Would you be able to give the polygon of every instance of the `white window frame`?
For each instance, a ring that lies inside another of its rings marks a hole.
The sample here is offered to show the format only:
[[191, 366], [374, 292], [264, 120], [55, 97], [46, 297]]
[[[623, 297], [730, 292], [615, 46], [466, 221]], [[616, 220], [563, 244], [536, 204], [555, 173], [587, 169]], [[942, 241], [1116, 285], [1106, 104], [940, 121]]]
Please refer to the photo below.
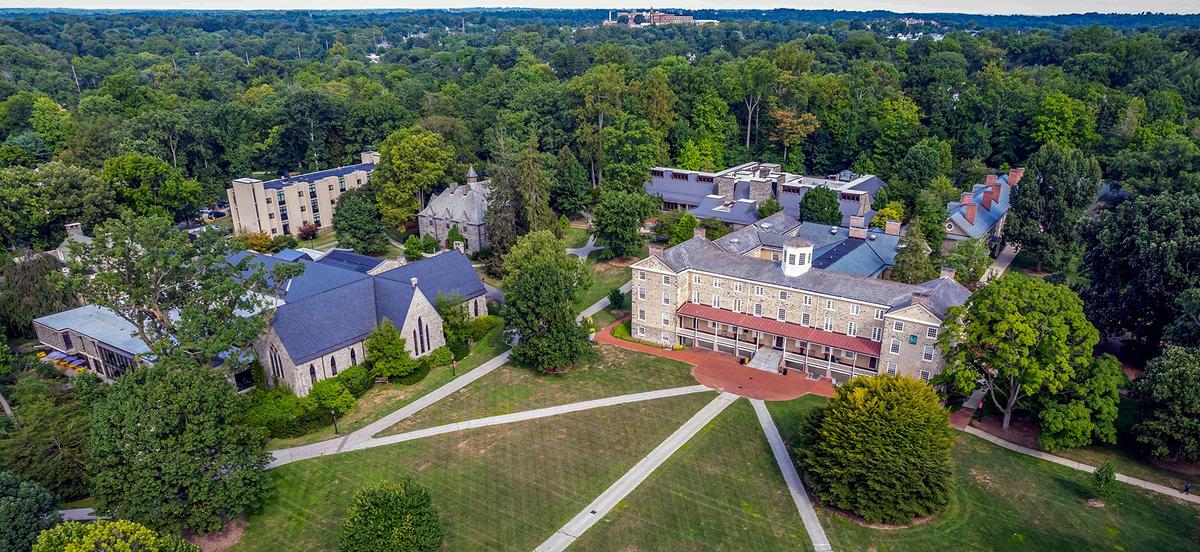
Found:
[[884, 312], [882, 309], [875, 309], [875, 313], [874, 318], [877, 320], [883, 320]]
[[886, 370], [887, 374], [895, 376], [898, 372], [896, 363], [892, 362], [888, 362], [886, 365]]
[[787, 300], [788, 298], [788, 292], [784, 290], [780, 290], [778, 293], [779, 295], [779, 299], [782, 300]]
[[736, 312], [741, 312], [742, 308], [741, 299], [734, 299], [733, 307], [733, 311]]
[[713, 293], [713, 297], [712, 306], [716, 308], [720, 308], [721, 303], [721, 299], [719, 295]]
[[871, 340], [876, 342], [880, 342], [882, 338], [883, 332], [883, 328], [879, 327], [873, 327], [872, 329]]
[[847, 330], [846, 332], [848, 336], [857, 337], [857, 324], [853, 321], [849, 321], [847, 324]]
[[899, 339], [892, 339], [889, 348], [889, 352], [892, 354], [899, 355], [900, 353], [901, 343]]
[[803, 305], [807, 306], [811, 306], [812, 304], [812, 296], [810, 295], [805, 295], [803, 299]]
[[764, 296], [765, 292], [764, 288], [761, 286], [755, 286], [754, 289], [754, 295], [757, 296]]
[[672, 281], [671, 276], [667, 275], [662, 275], [662, 281], [663, 285], [672, 285]]
[[760, 303], [756, 303], [753, 308], [754, 317], [755, 316], [762, 316], [762, 309], [763, 305]]
[[904, 330], [904, 323], [898, 320], [893, 320], [893, 330], [899, 332], [903, 332]]
[[827, 299], [826, 308], [828, 310], [835, 310], [835, 304], [834, 300], [830, 299]]
[[786, 321], [786, 311], [783, 307], [777, 309], [777, 320], [780, 321]]
[[926, 337], [929, 339], [938, 339], [938, 328], [934, 327], [927, 327]]
[[717, 288], [722, 288], [723, 286], [723, 282], [721, 279], [717, 278], [713, 278], [712, 283], [712, 287]]
[[692, 301], [697, 304], [701, 303], [700, 292], [698, 291], [694, 291]]
[[928, 371], [923, 370], [921, 371], [920, 372], [920, 377], [923, 381], [927, 383], [929, 382], [931, 377], [931, 373]]
[[644, 337], [645, 335], [645, 327], [641, 326], [637, 327], [638, 332], [638, 336], [640, 337]]
[[639, 309], [638, 312], [638, 317], [639, 321], [645, 321], [646, 317], [645, 313], [645, 309]]
[[737, 281], [734, 281], [733, 288], [735, 292], [741, 292], [743, 289], [742, 283]]
[[808, 312], [804, 312], [801, 316], [801, 324], [804, 326], [811, 326], [811, 317]]
[[833, 319], [829, 317], [825, 317], [824, 322], [824, 330], [828, 332], [833, 332]]
[[935, 355], [934, 351], [934, 347], [930, 346], [924, 346], [922, 352], [922, 362], [932, 362]]
[[672, 304], [672, 301], [670, 293], [666, 292], [663, 293], [663, 297], [662, 299], [663, 305], [668, 305], [668, 306]]
[[860, 311], [860, 309], [859, 305], [855, 304], [851, 304], [850, 307], [850, 314], [855, 315], [859, 315]]
[[702, 276], [698, 274], [694, 274], [693, 277], [693, 283], [696, 284], [700, 284]]
[[663, 313], [662, 316], [662, 325], [665, 326], [670, 326], [670, 318], [671, 318], [669, 313]]
[[645, 300], [646, 298], [646, 288], [642, 287], [638, 287], [638, 296], [639, 300]]
[[643, 281], [646, 280], [646, 272], [643, 270], [639, 270], [638, 273], [638, 279]]

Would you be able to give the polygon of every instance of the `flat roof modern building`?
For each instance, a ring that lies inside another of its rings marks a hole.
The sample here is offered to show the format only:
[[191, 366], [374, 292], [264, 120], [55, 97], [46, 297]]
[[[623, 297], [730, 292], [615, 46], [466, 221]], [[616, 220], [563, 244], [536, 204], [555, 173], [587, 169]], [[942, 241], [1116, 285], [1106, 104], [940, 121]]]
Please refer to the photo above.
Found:
[[348, 190], [365, 185], [379, 160], [379, 152], [365, 152], [360, 155], [362, 163], [266, 181], [250, 178], [235, 179], [227, 192], [234, 234], [264, 233], [270, 235], [295, 235], [302, 224], [310, 222], [321, 228], [331, 227], [338, 196]]

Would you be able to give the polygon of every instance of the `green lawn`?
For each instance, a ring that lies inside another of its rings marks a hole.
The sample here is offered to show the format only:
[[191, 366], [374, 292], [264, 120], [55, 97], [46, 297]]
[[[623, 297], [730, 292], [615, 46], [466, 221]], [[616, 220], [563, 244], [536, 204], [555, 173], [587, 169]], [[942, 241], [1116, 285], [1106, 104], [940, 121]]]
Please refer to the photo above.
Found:
[[313, 240], [298, 240], [300, 247], [322, 250], [326, 250], [332, 248], [337, 240], [337, 234], [331, 227], [320, 232]]
[[[1086, 504], [1089, 497], [1088, 474], [1021, 455], [958, 432], [954, 455], [958, 487], [948, 510], [926, 524], [907, 529], [882, 530], [865, 527], [824, 509], [817, 510], [835, 550], [863, 550], [894, 551], [963, 549], [968, 550], [1180, 550], [1200, 548], [1200, 508], [1121, 484], [1117, 495], [1103, 510]], [[767, 403], [786, 439], [793, 442], [802, 412], [820, 405], [823, 399], [809, 396], [793, 401]]]
[[564, 239], [567, 248], [578, 248], [585, 245], [590, 235], [590, 230], [580, 228], [568, 227], [564, 233]]
[[1154, 465], [1144, 456], [1135, 452], [1115, 446], [1105, 445], [1096, 445], [1077, 449], [1056, 450], [1053, 454], [1093, 466], [1097, 466], [1107, 460], [1112, 462], [1114, 468], [1118, 473], [1175, 488], [1182, 489], [1184, 483], [1190, 476]]
[[503, 366], [461, 390], [384, 431], [383, 436], [461, 421], [638, 392], [692, 385], [696, 385], [688, 364], [607, 345], [598, 345], [595, 358], [559, 375], [540, 375], [531, 370], [510, 365]]
[[581, 311], [607, 295], [613, 289], [621, 286], [630, 280], [631, 271], [629, 267], [621, 267], [612, 265], [607, 262], [588, 262], [593, 278], [593, 284], [581, 293], [575, 304], [576, 308]]
[[335, 550], [345, 510], [356, 491], [366, 485], [410, 474], [430, 490], [435, 504], [441, 509], [448, 533], [444, 550], [531, 550], [551, 535], [715, 396], [712, 392], [604, 408], [543, 419], [472, 430], [368, 450], [328, 456], [291, 464], [270, 471], [278, 491], [254, 517], [235, 550]]
[[[358, 399], [355, 408], [338, 420], [338, 431], [343, 435], [361, 428], [398, 409], [450, 381], [456, 376], [475, 368], [506, 350], [508, 346], [503, 342], [502, 327], [498, 326], [490, 331], [456, 367], [435, 367], [419, 382], [409, 385], [394, 383], [375, 386]], [[294, 438], [271, 440], [268, 446], [273, 450], [326, 440], [335, 437], [331, 425], [318, 431]]]
[[580, 538], [571, 548], [582, 550], [752, 550], [756, 551], [811, 550], [811, 543], [749, 402], [739, 399], [656, 471], [613, 511]]

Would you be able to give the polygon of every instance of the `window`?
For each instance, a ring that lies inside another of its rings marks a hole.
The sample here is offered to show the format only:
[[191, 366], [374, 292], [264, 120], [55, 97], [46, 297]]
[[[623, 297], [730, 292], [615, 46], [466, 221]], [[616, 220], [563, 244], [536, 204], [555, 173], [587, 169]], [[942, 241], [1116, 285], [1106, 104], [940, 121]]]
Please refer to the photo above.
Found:
[[897, 367], [896, 363], [892, 362], [888, 362], [886, 366], [887, 375], [888, 374], [893, 376], [897, 374]]
[[883, 329], [880, 327], [872, 327], [871, 337], [872, 341], [876, 341], [877, 342], [881, 341], [882, 337]]
[[664, 292], [662, 298], [662, 304], [665, 305], [670, 305], [671, 303], [671, 298], [669, 293]]
[[850, 313], [853, 315], [858, 315], [860, 311], [859, 305], [855, 304], [851, 304], [850, 309]]
[[304, 191], [302, 190], [297, 190], [297, 196], [299, 197], [303, 197], [304, 195]]
[[803, 299], [803, 304], [806, 306], [811, 306], [812, 304], [812, 296], [808, 295], [805, 295]]
[[663, 274], [662, 279], [662, 283], [665, 285], [671, 285], [671, 277]]
[[638, 332], [637, 332], [639, 336], [645, 336], [645, 327], [639, 326], [638, 328]]
[[698, 291], [694, 291], [693, 294], [692, 302], [695, 303], [700, 303], [701, 301], [700, 296], [700, 292]]
[[882, 320], [883, 318], [884, 311], [881, 309], [876, 309], [875, 312], [874, 316], [875, 320]]
[[833, 320], [827, 316], [824, 320], [824, 330], [828, 332], [833, 332]]
[[923, 346], [922, 360], [925, 362], [932, 362], [934, 357], [934, 348], [931, 346]]
[[928, 371], [924, 370], [920, 371], [920, 377], [924, 382], [928, 383], [930, 379], [930, 372]]
[[847, 329], [846, 334], [850, 336], [857, 336], [857, 326], [855, 322], [851, 321], [847, 323]]
[[806, 253], [799, 253], [798, 256], [798, 262], [797, 264], [801, 266], [806, 265], [807, 255]]
[[796, 258], [795, 254], [789, 254], [788, 257], [788, 264], [793, 265], [797, 264], [796, 263]]
[[717, 327], [717, 325], [716, 323], [712, 321], [708, 321], [707, 324], [709, 329], [714, 329], [714, 331]]
[[693, 276], [693, 283], [696, 284], [700, 284], [701, 282], [701, 276], [698, 274], [694, 275]]
[[900, 332], [904, 331], [904, 325], [902, 322], [898, 321], [893, 321], [893, 327], [894, 331]]
[[835, 303], [832, 299], [828, 299], [826, 303], [826, 309], [829, 310], [834, 310], [835, 308]]
[[666, 313], [662, 313], [662, 325], [667, 326], [671, 325], [670, 324], [670, 315]]
[[639, 300], [645, 300], [646, 298], [646, 289], [643, 287], [639, 287], [638, 290], [638, 296]]
[[646, 275], [645, 271], [639, 270], [638, 273], [638, 279], [640, 280], [644, 280], [646, 279]]
[[357, 365], [356, 354], [355, 350], [351, 348], [350, 353], [350, 357], [352, 367]]
[[661, 341], [665, 344], [670, 343], [671, 339], [671, 334], [668, 332], [663, 332], [661, 336]]
[[[346, 182], [344, 177], [340, 176], [338, 178], [339, 190], [342, 192], [346, 191]], [[332, 186], [330, 188], [332, 191]]]
[[713, 299], [713, 307], [718, 308], [720, 308], [721, 303], [720, 296], [714, 294]]
[[266, 197], [265, 200], [266, 204], [270, 205], [271, 203], [272, 205], [272, 198], [268, 197]]
[[271, 230], [271, 234], [277, 234], [278, 232], [279, 231], [275, 228], [272, 228]]
[[327, 187], [328, 191], [332, 192], [333, 190], [333, 185], [331, 184], [330, 183]]
[[330, 360], [331, 374], [332, 376], [336, 376], [338, 372], [337, 373], [336, 358], [331, 356]]
[[900, 354], [900, 340], [896, 339], [892, 339], [890, 345], [889, 351], [893, 354]]
[[777, 320], [780, 321], [785, 321], [786, 317], [786, 312], [784, 308], [779, 308], [777, 311]]
[[314, 383], [318, 380], [317, 379], [316, 373], [314, 365], [310, 363], [309, 369], [310, 377], [310, 382]]
[[804, 326], [811, 326], [811, 318], [809, 313], [805, 312], [801, 316], [801, 324]]
[[723, 288], [723, 280], [722, 280], [718, 278], [714, 278], [712, 283], [713, 287], [718, 288]]
[[763, 296], [764, 294], [764, 288], [761, 286], [754, 286], [754, 295], [757, 296]]
[[779, 293], [779, 299], [782, 300], [787, 300], [788, 298], [788, 294], [785, 290], [780, 290]]
[[740, 292], [743, 290], [743, 286], [741, 282], [737, 282], [735, 281], [733, 285], [733, 288], [735, 292]]
[[753, 308], [755, 317], [756, 316], [762, 316], [762, 304], [760, 303], [756, 303]]
[[926, 336], [930, 339], [936, 339], [938, 336], [938, 328], [931, 327], [927, 328], [927, 332]]
[[643, 322], [646, 318], [644, 309], [638, 309], [638, 319]]
[[734, 299], [733, 306], [733, 311], [736, 312], [741, 312], [742, 308], [742, 303], [740, 299]]
[[273, 213], [268, 213], [268, 218], [269, 220], [273, 220], [275, 218], [275, 214]]
[[285, 202], [284, 193], [283, 191], [278, 191], [276, 196], [277, 200], [278, 203], [282, 204]]

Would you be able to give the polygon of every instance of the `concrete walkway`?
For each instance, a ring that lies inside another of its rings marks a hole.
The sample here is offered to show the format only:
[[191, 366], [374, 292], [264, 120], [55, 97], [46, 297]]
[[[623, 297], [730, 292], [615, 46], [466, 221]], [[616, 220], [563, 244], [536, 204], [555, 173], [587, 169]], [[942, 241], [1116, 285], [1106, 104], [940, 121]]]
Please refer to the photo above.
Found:
[[596, 246], [595, 243], [596, 239], [594, 234], [589, 235], [588, 239], [584, 246], [577, 248], [567, 248], [565, 252], [578, 257], [581, 259], [586, 260], [592, 252], [604, 249], [604, 246]]
[[807, 533], [812, 541], [814, 548], [817, 552], [831, 552], [832, 548], [803, 485], [794, 463], [773, 419], [762, 400], [750, 400], [760, 424], [767, 438], [776, 461], [779, 466]]
[[58, 511], [63, 521], [73, 521], [89, 523], [99, 519], [95, 514], [94, 508], [78, 508], [76, 509], [66, 509]]
[[337, 453], [347, 449], [353, 450], [356, 445], [372, 440], [373, 435], [393, 425], [455, 392], [484, 376], [506, 363], [510, 353], [506, 351], [492, 359], [395, 411], [358, 430], [343, 437], [310, 444], [273, 451], [274, 460], [267, 467], [272, 468], [296, 461]]
[[382, 446], [471, 429], [532, 420], [598, 408], [712, 391], [703, 385], [681, 387], [629, 394], [567, 404], [459, 422], [372, 439], [346, 446], [342, 451], [359, 450]]
[[[1084, 472], [1093, 473], [1096, 468], [1092, 466], [1064, 458], [1041, 451], [1032, 449], [1013, 443], [972, 426], [967, 426], [963, 431], [1009, 450]], [[1181, 490], [1139, 479], [1126, 476], [1119, 473], [1115, 475], [1117, 480], [1143, 489], [1193, 503], [1200, 504], [1200, 496], [1192, 494], [1184, 494]]]
[[729, 393], [723, 393], [699, 411], [605, 491], [537, 548], [537, 552], [551, 552], [564, 550], [593, 525], [607, 514], [672, 455], [718, 415], [739, 397]]
[[[592, 305], [582, 311], [576, 320], [580, 320], [584, 317], [591, 316], [602, 310], [610, 305], [607, 296], [602, 298]], [[631, 288], [632, 281], [624, 283], [620, 288], [623, 293], [628, 293]]]
[[1016, 248], [1010, 244], [1006, 244], [1004, 248], [997, 257], [985, 273], [984, 277], [981, 279], [984, 284], [1002, 276], [1007, 271], [1014, 259], [1017, 253]]

